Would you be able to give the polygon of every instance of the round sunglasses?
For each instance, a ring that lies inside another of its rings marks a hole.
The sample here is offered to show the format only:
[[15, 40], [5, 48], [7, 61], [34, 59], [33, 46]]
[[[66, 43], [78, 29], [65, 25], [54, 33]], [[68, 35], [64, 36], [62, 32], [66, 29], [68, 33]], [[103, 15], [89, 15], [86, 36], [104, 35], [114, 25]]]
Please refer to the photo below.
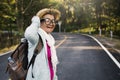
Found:
[[50, 24], [55, 25], [58, 24], [56, 23], [58, 22], [53, 19], [54, 20], [52, 20], [48, 18], [44, 18], [39, 21], [41, 22], [45, 22], [46, 25], [52, 25]]

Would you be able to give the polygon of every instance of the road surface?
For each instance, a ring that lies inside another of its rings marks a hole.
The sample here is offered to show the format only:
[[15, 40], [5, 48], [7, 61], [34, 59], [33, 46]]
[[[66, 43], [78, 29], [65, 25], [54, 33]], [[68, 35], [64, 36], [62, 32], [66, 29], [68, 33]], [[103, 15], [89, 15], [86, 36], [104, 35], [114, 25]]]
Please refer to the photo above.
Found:
[[66, 34], [65, 36], [67, 37], [66, 41], [61, 45], [57, 48], [58, 55], [59, 61], [60, 62], [58, 66], [58, 70], [57, 74], [58, 76], [58, 80], [120, 80], [120, 70], [113, 61], [108, 55], [100, 46], [96, 41], [91, 38], [90, 37], [78, 34], [77, 35], [73, 34]]
[[[57, 53], [59, 61], [58, 67], [57, 70], [58, 80], [120, 80], [120, 69], [118, 67], [108, 55], [100, 46], [96, 41], [91, 38], [90, 37], [78, 34], [54, 34], [54, 36], [56, 40]], [[0, 80], [8, 80], [8, 76], [5, 72], [7, 61], [7, 57], [11, 54], [5, 54], [7, 55], [0, 56]]]

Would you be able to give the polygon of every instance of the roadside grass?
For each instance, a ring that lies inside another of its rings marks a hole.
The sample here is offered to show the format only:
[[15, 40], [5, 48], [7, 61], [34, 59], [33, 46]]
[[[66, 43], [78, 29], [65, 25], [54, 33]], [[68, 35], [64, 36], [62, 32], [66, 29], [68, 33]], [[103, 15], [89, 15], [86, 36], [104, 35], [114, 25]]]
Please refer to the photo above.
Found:
[[14, 49], [18, 46], [16, 45], [12, 45], [14, 46], [3, 48], [4, 49], [0, 49], [0, 54], [1, 54], [5, 53], [9, 51], [16, 50]]
[[96, 33], [94, 29], [89, 27], [88, 27], [81, 29], [72, 31], [72, 33], [79, 33], [88, 34], [93, 36], [97, 38], [99, 41], [108, 45], [115, 48], [116, 49], [120, 50], [120, 39], [113, 35], [113, 38], [110, 37], [110, 36], [102, 34], [103, 35], [99, 36], [99, 32]]
[[120, 51], [120, 41], [116, 42], [116, 43], [115, 47], [119, 49]]
[[111, 38], [103, 35], [103, 36], [96, 35], [92, 35], [95, 37], [100, 41], [103, 43], [115, 48], [120, 50], [120, 40], [115, 38]]

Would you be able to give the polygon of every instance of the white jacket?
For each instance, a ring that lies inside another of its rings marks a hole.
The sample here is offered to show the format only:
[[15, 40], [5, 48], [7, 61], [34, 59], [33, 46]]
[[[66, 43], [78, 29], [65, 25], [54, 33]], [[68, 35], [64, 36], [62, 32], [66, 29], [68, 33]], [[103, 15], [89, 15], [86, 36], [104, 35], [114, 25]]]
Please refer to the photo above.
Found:
[[[38, 43], [39, 39], [38, 33], [39, 33], [43, 41], [43, 48], [39, 54], [37, 56], [35, 60], [34, 66], [32, 70], [32, 66], [31, 65], [28, 71], [28, 73], [26, 79], [27, 80], [50, 80], [50, 72], [48, 63], [47, 54], [46, 38], [44, 35], [44, 30], [42, 33], [42, 30], [40, 28], [40, 21], [39, 17], [35, 16], [32, 18], [32, 22], [30, 26], [26, 29], [25, 33], [25, 37], [27, 38], [29, 45], [28, 53], [28, 57], [29, 63], [33, 55], [33, 53], [35, 48]], [[52, 80], [57, 80], [56, 71], [56, 66], [58, 62], [56, 54], [56, 51], [54, 50], [50, 50], [54, 52], [50, 54], [52, 54], [52, 62], [54, 71], [55, 75], [54, 73], [54, 79]], [[32, 74], [30, 73], [33, 73], [34, 77], [35, 78], [32, 78]], [[54, 46], [53, 49], [55, 49]]]

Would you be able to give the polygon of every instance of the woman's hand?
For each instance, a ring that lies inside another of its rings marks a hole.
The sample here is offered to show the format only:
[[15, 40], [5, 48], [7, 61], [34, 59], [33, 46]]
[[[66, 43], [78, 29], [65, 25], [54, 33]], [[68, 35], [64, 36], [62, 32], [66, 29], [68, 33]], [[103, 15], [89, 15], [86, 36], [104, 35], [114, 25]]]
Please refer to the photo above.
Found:
[[38, 25], [39, 25], [38, 27], [40, 27], [40, 22], [40, 18], [37, 16], [33, 16], [32, 21], [32, 23], [34, 23]]

